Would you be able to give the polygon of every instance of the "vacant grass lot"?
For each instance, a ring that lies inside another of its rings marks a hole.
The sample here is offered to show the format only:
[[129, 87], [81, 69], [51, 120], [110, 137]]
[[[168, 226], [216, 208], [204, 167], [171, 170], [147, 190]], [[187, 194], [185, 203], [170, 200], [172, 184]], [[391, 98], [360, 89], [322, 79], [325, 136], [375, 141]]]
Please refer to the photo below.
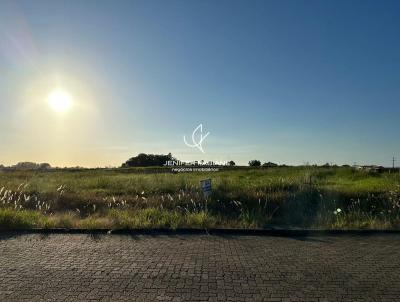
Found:
[[[152, 170], [140, 169], [125, 170], [37, 171], [0, 171], [0, 228], [31, 228], [38, 227], [49, 228], [54, 227], [81, 228], [166, 228], [195, 227], [264, 228], [273, 226], [341, 229], [355, 229], [364, 228], [393, 229], [400, 228], [400, 174], [387, 172], [376, 174], [349, 168], [280, 167], [276, 168], [239, 168], [206, 173], [156, 173]], [[200, 179], [212, 178], [213, 192], [209, 199], [204, 199], [200, 186]]]

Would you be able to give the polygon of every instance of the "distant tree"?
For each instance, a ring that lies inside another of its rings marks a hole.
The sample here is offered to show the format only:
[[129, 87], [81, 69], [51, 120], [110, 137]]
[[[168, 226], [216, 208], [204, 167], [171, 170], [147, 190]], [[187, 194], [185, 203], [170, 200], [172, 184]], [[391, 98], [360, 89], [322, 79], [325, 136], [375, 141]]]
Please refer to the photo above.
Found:
[[42, 170], [51, 169], [51, 168], [50, 164], [46, 163], [40, 163], [40, 164], [32, 162], [20, 162], [10, 168], [20, 170]]
[[172, 155], [171, 153], [165, 155], [149, 154], [141, 153], [135, 157], [133, 157], [128, 160], [123, 164], [122, 165], [123, 168], [132, 167], [139, 167], [158, 166], [162, 166], [168, 161], [176, 161], [176, 160]]
[[261, 162], [258, 160], [250, 160], [248, 164], [249, 164], [249, 166], [253, 167], [257, 167], [261, 166]]
[[228, 165], [231, 166], [235, 166], [236, 165], [234, 161], [232, 160], [228, 162]]
[[278, 165], [278, 164], [271, 162], [266, 162], [261, 166], [266, 167], [277, 167]]
[[51, 165], [48, 163], [41, 163], [40, 165], [39, 163], [38, 169], [42, 170], [46, 170], [51, 169]]
[[331, 166], [330, 163], [325, 163], [325, 164], [321, 166], [323, 167], [330, 167]]
[[39, 164], [32, 162], [20, 162], [13, 166], [14, 169], [21, 170], [34, 170], [39, 168]]

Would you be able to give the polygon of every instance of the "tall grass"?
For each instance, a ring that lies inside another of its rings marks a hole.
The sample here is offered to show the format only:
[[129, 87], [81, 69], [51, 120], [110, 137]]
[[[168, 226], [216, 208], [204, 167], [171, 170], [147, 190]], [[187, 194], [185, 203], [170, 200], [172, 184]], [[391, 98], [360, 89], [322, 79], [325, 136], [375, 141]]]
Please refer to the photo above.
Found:
[[[392, 173], [374, 174], [349, 168], [332, 168], [294, 167], [289, 168], [259, 168], [230, 170], [217, 172], [172, 174], [168, 173], [127, 173], [126, 171], [88, 170], [71, 172], [67, 171], [37, 172], [30, 171], [0, 172], [0, 228], [60, 227], [107, 228], [138, 228], [221, 227], [262, 228], [275, 225], [286, 226], [332, 228], [398, 228], [400, 219], [400, 175]], [[199, 184], [204, 178], [212, 178], [213, 193], [207, 200], [203, 197]]]

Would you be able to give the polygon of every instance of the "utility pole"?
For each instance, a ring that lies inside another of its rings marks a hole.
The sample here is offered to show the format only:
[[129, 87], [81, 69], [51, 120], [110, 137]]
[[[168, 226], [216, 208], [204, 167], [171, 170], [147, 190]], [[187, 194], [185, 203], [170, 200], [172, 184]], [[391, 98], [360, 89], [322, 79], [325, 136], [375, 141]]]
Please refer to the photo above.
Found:
[[392, 159], [392, 168], [395, 169], [395, 163], [396, 159], [394, 156]]

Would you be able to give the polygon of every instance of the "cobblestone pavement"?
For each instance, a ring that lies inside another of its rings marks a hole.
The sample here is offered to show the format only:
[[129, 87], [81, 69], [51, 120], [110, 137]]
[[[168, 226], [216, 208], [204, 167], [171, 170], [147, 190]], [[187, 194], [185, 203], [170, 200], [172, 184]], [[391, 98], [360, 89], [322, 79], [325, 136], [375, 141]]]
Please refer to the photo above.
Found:
[[400, 301], [400, 235], [344, 236], [329, 236], [309, 238], [256, 236], [160, 235], [152, 236], [103, 235], [99, 236], [81, 235], [4, 235], [0, 236], [0, 301]]

